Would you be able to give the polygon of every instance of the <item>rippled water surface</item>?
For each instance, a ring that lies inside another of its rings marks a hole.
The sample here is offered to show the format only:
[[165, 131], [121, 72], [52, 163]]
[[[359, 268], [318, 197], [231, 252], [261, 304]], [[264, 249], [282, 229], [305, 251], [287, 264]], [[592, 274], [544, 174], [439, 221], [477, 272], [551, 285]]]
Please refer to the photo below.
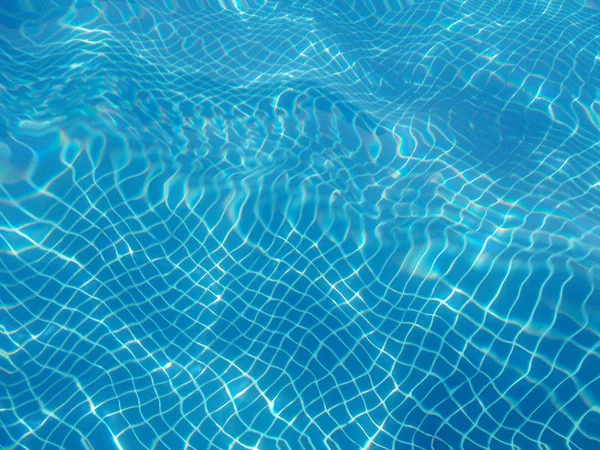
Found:
[[600, 445], [600, 8], [596, 0], [312, 0], [300, 1], [234, 0], [9, 0], [0, 5], [0, 447], [24, 449], [553, 449], [597, 449]]

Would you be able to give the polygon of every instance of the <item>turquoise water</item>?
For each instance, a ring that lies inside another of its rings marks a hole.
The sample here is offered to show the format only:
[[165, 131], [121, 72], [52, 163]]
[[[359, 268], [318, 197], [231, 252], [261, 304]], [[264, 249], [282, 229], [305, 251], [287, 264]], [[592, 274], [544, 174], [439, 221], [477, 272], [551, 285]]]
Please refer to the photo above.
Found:
[[600, 449], [600, 9], [597, 1], [324, 0], [320, 1], [192, 0], [80, 1], [12, 0], [0, 6], [0, 447], [24, 449]]

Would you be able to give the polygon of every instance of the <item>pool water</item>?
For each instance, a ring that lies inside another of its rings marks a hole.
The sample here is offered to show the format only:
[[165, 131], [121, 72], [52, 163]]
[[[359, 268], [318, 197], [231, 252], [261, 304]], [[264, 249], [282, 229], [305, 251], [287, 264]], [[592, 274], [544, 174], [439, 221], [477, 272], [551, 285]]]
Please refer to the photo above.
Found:
[[24, 449], [600, 449], [600, 4], [593, 0], [304, 0], [11, 0], [0, 6], [0, 447]]

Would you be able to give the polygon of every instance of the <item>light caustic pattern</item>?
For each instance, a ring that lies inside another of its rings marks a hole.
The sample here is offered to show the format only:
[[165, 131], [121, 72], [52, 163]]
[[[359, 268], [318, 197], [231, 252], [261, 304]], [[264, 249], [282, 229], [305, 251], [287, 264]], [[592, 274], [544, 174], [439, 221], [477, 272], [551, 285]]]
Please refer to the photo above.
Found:
[[600, 17], [596, 2], [543, 0], [493, 1], [319, 1], [295, 2], [138, 0], [61, 2], [12, 0], [0, 14], [0, 441], [2, 448], [135, 449], [231, 448], [288, 449], [600, 449], [600, 129]]

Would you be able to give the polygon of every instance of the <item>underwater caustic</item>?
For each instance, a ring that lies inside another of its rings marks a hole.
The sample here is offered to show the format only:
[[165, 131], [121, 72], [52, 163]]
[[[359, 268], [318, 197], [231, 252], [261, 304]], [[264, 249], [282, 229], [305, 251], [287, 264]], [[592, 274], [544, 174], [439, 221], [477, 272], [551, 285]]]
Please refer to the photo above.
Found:
[[0, 447], [8, 449], [255, 449], [592, 450], [600, 448], [600, 5], [596, 1], [530, 0], [306, 0], [11, 0], [0, 4]]

